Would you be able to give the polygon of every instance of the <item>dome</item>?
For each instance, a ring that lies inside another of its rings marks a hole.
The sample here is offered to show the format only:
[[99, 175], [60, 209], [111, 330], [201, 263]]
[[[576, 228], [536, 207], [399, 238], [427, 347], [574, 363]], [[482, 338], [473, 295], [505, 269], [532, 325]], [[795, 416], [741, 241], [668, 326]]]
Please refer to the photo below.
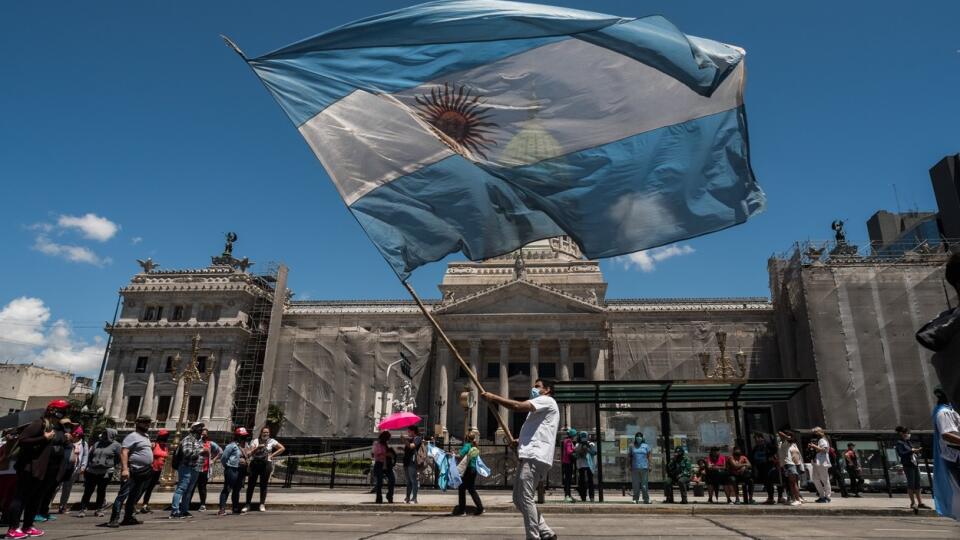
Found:
[[521, 124], [519, 132], [509, 141], [499, 158], [500, 163], [507, 166], [514, 166], [527, 165], [562, 155], [564, 151], [559, 143], [542, 125], [537, 119], [533, 118]]

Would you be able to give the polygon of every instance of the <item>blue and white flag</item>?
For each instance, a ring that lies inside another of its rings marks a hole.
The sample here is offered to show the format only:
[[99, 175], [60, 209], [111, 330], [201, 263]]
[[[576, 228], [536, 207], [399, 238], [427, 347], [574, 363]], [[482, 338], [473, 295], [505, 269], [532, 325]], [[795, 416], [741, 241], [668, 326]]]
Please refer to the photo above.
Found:
[[503, 254], [539, 239], [569, 234], [590, 258], [617, 256], [712, 232], [744, 222], [764, 207], [764, 197], [751, 172], [743, 98], [744, 50], [682, 33], [661, 16], [633, 19], [525, 3], [484, 0], [456, 0], [423, 4], [360, 20], [247, 61], [316, 153], [352, 213], [402, 280], [420, 266], [461, 250], [472, 261]]

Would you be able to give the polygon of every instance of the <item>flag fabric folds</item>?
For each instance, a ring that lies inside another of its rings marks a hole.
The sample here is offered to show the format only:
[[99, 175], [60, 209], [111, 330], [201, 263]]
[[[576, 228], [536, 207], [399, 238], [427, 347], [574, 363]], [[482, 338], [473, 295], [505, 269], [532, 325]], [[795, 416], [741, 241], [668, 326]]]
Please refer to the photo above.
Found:
[[247, 61], [319, 158], [351, 212], [401, 279], [420, 266], [461, 250], [472, 261], [503, 254], [540, 239], [568, 234], [589, 258], [616, 256], [690, 238], [742, 223], [765, 207], [765, 198], [751, 171], [743, 96], [744, 50], [684, 34], [660, 16], [633, 19], [525, 3], [482, 0], [457, 0], [423, 4], [360, 20]]

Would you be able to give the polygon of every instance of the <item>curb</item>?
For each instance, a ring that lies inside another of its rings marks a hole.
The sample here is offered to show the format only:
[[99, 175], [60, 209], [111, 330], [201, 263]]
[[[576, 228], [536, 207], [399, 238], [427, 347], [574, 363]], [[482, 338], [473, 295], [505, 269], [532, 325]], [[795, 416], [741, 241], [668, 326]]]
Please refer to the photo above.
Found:
[[[659, 506], [655, 507], [626, 504], [611, 504], [586, 506], [549, 504], [537, 505], [544, 514], [604, 514], [670, 516], [729, 516], [733, 515], [750, 516], [863, 516], [906, 517], [915, 515], [911, 509], [878, 508], [829, 508], [799, 507], [779, 508], [775, 506], [767, 508], [726, 506], [708, 507], [693, 505]], [[271, 503], [268, 509], [280, 511], [336, 512], [390, 513], [417, 514], [450, 514], [452, 505], [420, 504], [414, 507], [400, 504], [383, 504], [367, 503], [355, 504]], [[485, 513], [518, 513], [512, 505], [499, 504], [485, 507]], [[937, 517], [936, 512], [930, 510], [920, 511], [920, 517]]]

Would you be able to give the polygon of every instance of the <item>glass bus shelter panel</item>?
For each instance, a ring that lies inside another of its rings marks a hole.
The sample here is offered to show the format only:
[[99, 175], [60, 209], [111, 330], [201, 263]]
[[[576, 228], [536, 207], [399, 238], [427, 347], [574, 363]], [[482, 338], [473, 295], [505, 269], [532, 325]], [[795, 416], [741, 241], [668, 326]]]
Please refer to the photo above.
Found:
[[[862, 471], [863, 491], [868, 492], [887, 492], [883, 461], [887, 458], [887, 463], [890, 467], [891, 483], [896, 484], [892, 464], [881, 449], [878, 441], [874, 440], [850, 439], [838, 439], [835, 441], [838, 454], [837, 459], [846, 486], [850, 487], [850, 478], [847, 472], [843, 455], [847, 448], [848, 443], [854, 443]], [[905, 478], [901, 468], [898, 475], [903, 478], [903, 483], [905, 487]], [[811, 439], [803, 444], [815, 441]]]
[[664, 476], [663, 441], [660, 426], [660, 412], [626, 411], [614, 412], [604, 411], [602, 423], [607, 427], [604, 436], [604, 445], [602, 449], [604, 470], [604, 483], [628, 483], [632, 482], [629, 448], [633, 443], [636, 433], [643, 433], [645, 441], [651, 448], [650, 463], [649, 482], [661, 482]]
[[721, 410], [713, 411], [694, 411], [672, 410], [668, 413], [670, 417], [670, 433], [673, 448], [681, 444], [686, 445], [691, 460], [696, 464], [698, 460], [705, 459], [711, 447], [717, 446], [723, 454], [729, 454], [734, 443], [735, 431], [733, 412]]

